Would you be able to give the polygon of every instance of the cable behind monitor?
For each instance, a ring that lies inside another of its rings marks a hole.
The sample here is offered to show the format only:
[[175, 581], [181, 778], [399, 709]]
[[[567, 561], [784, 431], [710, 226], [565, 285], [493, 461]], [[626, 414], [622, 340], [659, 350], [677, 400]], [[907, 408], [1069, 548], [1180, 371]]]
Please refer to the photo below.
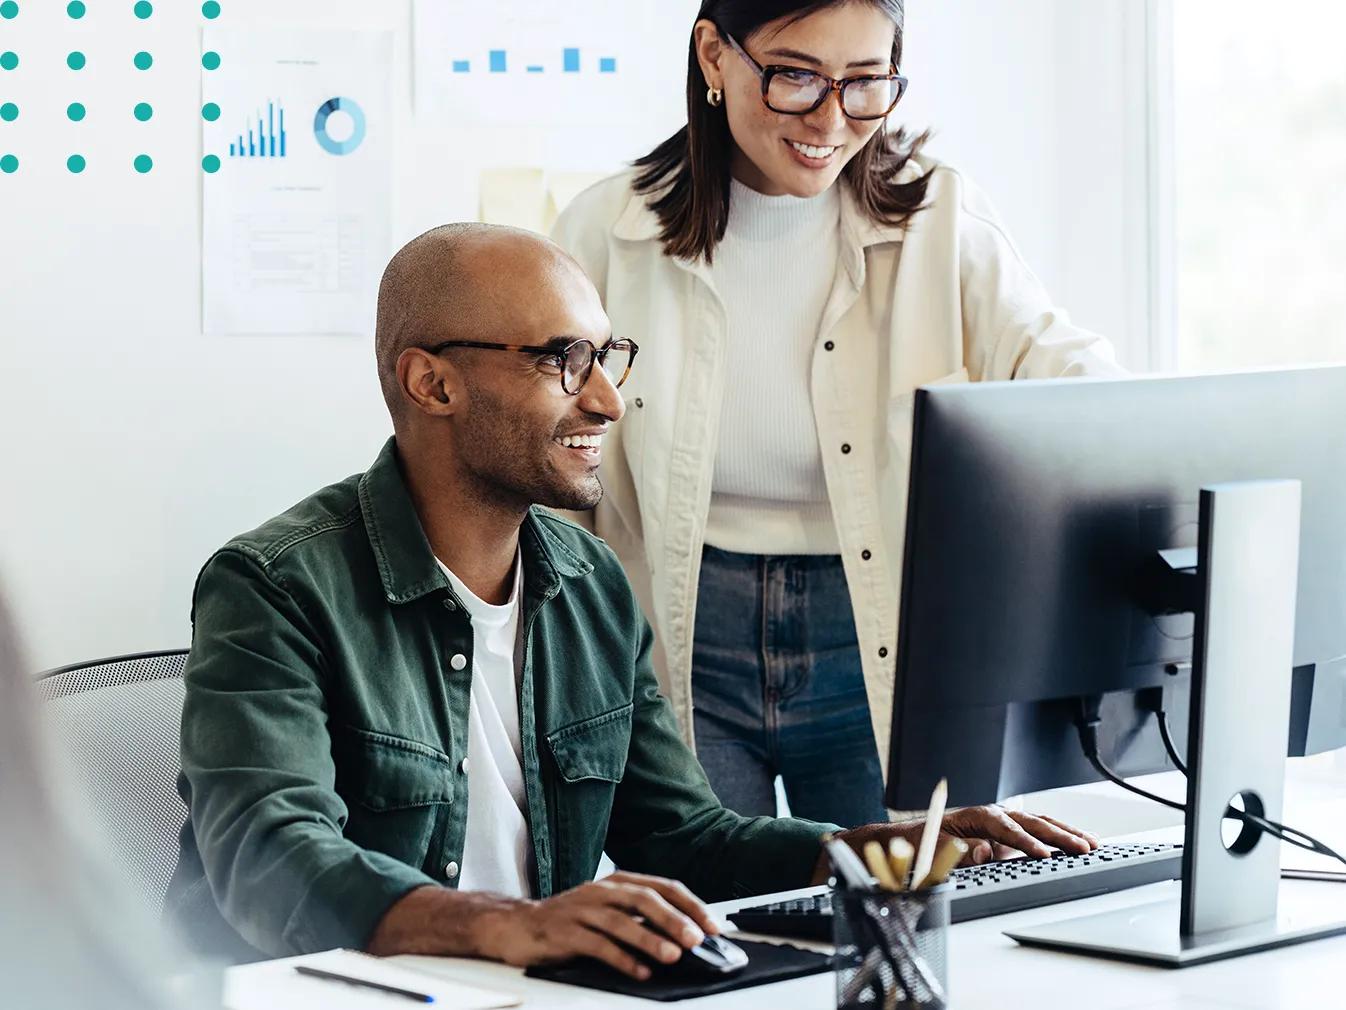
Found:
[[[1186, 814], [1186, 805], [1145, 790], [1128, 782], [1112, 770], [1099, 754], [1098, 729], [1101, 722], [1099, 711], [1101, 699], [1095, 696], [1081, 699], [1076, 724], [1084, 756], [1104, 779], [1132, 793]], [[1306, 833], [1259, 815], [1228, 806], [1224, 816], [1236, 819], [1280, 840], [1317, 854], [1325, 856], [1346, 864], [1346, 857]], [[1166, 749], [1178, 770], [1186, 777], [1188, 773], [1185, 763], [1177, 753], [1172, 737], [1166, 713], [1161, 708], [1155, 714]]]

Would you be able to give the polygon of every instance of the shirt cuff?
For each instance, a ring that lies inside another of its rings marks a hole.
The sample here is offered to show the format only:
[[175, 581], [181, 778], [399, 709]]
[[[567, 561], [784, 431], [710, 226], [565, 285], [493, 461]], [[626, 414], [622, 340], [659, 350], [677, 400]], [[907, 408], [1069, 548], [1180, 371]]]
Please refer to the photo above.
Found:
[[409, 892], [423, 886], [441, 886], [424, 873], [381, 853], [365, 850], [350, 859], [328, 868], [314, 880], [288, 920], [283, 935], [284, 942], [297, 953], [309, 953], [337, 948], [364, 949], [377, 926], [390, 908]]

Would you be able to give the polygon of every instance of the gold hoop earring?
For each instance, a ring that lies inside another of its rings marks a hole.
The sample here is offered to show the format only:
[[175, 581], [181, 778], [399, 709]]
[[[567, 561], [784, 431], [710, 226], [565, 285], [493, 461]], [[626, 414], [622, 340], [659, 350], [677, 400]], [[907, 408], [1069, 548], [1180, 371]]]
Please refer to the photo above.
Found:
[[709, 87], [706, 96], [707, 103], [712, 107], [720, 107], [723, 101], [723, 91], [713, 87]]

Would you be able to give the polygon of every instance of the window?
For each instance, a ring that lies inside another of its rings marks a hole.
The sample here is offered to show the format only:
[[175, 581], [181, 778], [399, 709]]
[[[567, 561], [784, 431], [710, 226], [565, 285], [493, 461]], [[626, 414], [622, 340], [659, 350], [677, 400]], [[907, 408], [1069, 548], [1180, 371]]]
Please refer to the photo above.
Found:
[[1183, 372], [1346, 360], [1346, 65], [1341, 56], [1341, 40], [1346, 34], [1346, 5], [1310, 0], [1285, 0], [1273, 6], [1258, 0], [1172, 0], [1172, 30], [1174, 211], [1177, 306], [1176, 364]]

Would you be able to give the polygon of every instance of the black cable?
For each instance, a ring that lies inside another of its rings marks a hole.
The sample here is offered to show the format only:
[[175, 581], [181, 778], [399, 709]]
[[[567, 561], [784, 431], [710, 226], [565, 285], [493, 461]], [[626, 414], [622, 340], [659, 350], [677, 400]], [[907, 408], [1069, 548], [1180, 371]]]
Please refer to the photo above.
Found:
[[[1225, 816], [1250, 824], [1261, 831], [1287, 843], [1317, 854], [1329, 857], [1346, 864], [1346, 858], [1325, 844], [1303, 832], [1256, 814], [1230, 806], [1225, 809]], [[1186, 805], [1148, 792], [1133, 785], [1118, 777], [1099, 757], [1095, 756], [1090, 759], [1094, 767], [1108, 780], [1132, 792], [1174, 809], [1186, 812]]]
[[1105, 779], [1131, 792], [1171, 808], [1186, 813], [1186, 808], [1185, 804], [1156, 795], [1133, 785], [1112, 772], [1096, 755], [1089, 758], [1092, 765]]
[[1346, 857], [1305, 833], [1258, 815], [1243, 811], [1237, 811], [1232, 809], [1226, 813], [1232, 813], [1266, 833], [1288, 843], [1346, 864]]
[[[1186, 805], [1157, 795], [1127, 782], [1109, 768], [1099, 755], [1097, 730], [1101, 722], [1099, 697], [1081, 699], [1077, 727], [1085, 757], [1103, 778], [1133, 793], [1186, 814]], [[1303, 832], [1255, 814], [1229, 806], [1224, 815], [1250, 824], [1264, 833], [1311, 852], [1332, 858], [1346, 865], [1346, 858], [1323, 843]], [[1166, 713], [1158, 712], [1160, 731], [1170, 758], [1186, 777], [1187, 771], [1185, 764], [1177, 754], [1168, 727]]]
[[1185, 775], [1187, 774], [1187, 768], [1184, 761], [1177, 751], [1176, 746], [1172, 737], [1166, 711], [1161, 708], [1156, 714], [1160, 735], [1170, 759], [1177, 769]]
[[1080, 710], [1076, 723], [1083, 752], [1096, 771], [1105, 779], [1129, 791], [1158, 803], [1185, 813], [1185, 804], [1164, 798], [1135, 786], [1121, 778], [1106, 765], [1099, 754], [1098, 739], [1098, 728], [1101, 722], [1100, 708], [1102, 699], [1096, 697], [1080, 699]]
[[[1283, 841], [1315, 853], [1346, 863], [1346, 858], [1318, 840], [1295, 829], [1255, 814], [1230, 807], [1226, 812], [1227, 816], [1233, 816]], [[1171, 760], [1183, 774], [1187, 775], [1187, 769], [1174, 744], [1166, 712], [1161, 709], [1156, 713], [1161, 737]]]

